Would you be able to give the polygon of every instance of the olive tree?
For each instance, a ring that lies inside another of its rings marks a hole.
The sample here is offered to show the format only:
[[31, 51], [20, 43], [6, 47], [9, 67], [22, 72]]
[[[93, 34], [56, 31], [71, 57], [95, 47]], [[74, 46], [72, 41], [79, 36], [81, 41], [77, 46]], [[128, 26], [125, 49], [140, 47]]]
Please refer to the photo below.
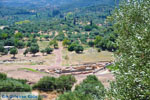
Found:
[[14, 59], [15, 57], [15, 55], [19, 53], [18, 52], [17, 48], [13, 47], [15, 48], [13, 48], [10, 50], [10, 54], [14, 55], [13, 56]]
[[117, 42], [119, 49], [117, 53], [116, 60], [116, 65], [118, 66], [118, 70], [115, 75], [116, 77], [116, 81], [111, 84], [111, 87], [109, 91], [107, 97], [108, 95], [107, 100], [150, 100], [150, 56], [149, 58], [150, 50], [150, 45], [149, 47], [150, 41], [150, 29], [149, 31], [150, 25], [150, 8], [149, 10], [150, 5], [150, 1], [148, 0], [124, 0], [124, 1], [116, 11], [113, 16], [114, 26], [115, 32], [117, 32], [119, 36]]

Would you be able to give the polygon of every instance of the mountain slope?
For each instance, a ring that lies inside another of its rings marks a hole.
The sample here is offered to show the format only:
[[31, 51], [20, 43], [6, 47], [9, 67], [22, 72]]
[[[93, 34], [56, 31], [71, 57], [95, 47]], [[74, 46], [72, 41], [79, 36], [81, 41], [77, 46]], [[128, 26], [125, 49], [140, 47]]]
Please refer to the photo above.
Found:
[[97, 4], [102, 4], [113, 5], [115, 4], [115, 0], [2, 0], [1, 3], [3, 6], [42, 6], [40, 7], [45, 6], [55, 6], [62, 7], [60, 6], [66, 7], [64, 6], [69, 7], [80, 7], [89, 6]]

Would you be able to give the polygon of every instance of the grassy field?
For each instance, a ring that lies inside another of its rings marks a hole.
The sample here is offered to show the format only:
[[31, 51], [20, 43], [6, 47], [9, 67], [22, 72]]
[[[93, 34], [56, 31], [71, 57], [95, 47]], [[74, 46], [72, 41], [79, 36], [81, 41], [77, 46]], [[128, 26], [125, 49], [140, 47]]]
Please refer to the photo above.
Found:
[[38, 41], [38, 44], [40, 48], [41, 49], [39, 50], [44, 49], [48, 46], [49, 42], [50, 41]]
[[63, 60], [62, 65], [64, 66], [68, 66], [76, 64], [80, 64], [90, 62], [106, 61], [112, 61], [114, 60], [113, 53], [111, 52], [105, 51], [99, 52], [101, 53], [97, 52], [98, 51], [94, 48], [86, 48], [86, 50], [82, 53], [84, 54], [77, 54], [74, 52], [69, 52], [65, 49], [64, 48], [62, 52], [63, 54]]

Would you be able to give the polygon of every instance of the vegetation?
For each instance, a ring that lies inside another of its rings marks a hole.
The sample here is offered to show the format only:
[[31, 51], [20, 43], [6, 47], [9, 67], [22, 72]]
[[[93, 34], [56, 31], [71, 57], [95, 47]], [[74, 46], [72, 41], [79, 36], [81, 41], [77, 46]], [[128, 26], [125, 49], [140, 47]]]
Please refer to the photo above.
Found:
[[101, 82], [96, 78], [96, 76], [91, 75], [89, 76], [84, 80], [83, 81], [79, 86], [78, 84], [73, 92], [68, 92], [63, 94], [58, 97], [58, 100], [103, 100], [105, 96], [105, 89]]
[[23, 54], [24, 54], [25, 57], [26, 55], [29, 51], [30, 50], [26, 49]]
[[25, 83], [28, 82], [26, 80], [22, 80], [18, 79], [7, 78], [7, 75], [6, 75], [2, 73], [0, 73], [0, 92], [30, 92], [31, 91], [31, 87]]
[[14, 55], [13, 56], [14, 59], [15, 57], [15, 55], [19, 53], [18, 52], [17, 48], [13, 48], [10, 50], [10, 54]]
[[82, 53], [84, 49], [83, 46], [79, 45], [77, 45], [74, 49], [76, 53]]
[[30, 51], [33, 55], [34, 57], [36, 53], [39, 52], [39, 47], [37, 43], [33, 43], [29, 49]]
[[45, 51], [47, 54], [51, 54], [53, 51], [53, 49], [49, 47], [47, 47], [46, 49], [45, 47]]
[[47, 76], [42, 78], [38, 83], [33, 86], [33, 89], [36, 89], [44, 91], [51, 91], [58, 90], [56, 91], [61, 92], [70, 91], [73, 85], [76, 81], [75, 77], [71, 75], [63, 75], [58, 78], [50, 77]]
[[150, 24], [149, 19], [150, 15], [148, 14], [150, 11], [148, 8], [150, 5], [149, 0], [130, 0], [130, 1], [122, 3], [119, 8], [115, 13], [113, 17], [115, 24], [115, 31], [120, 34], [119, 35], [118, 40], [118, 45], [119, 49], [117, 53], [117, 61], [116, 63], [118, 67], [118, 71], [115, 76], [116, 76], [116, 81], [112, 83], [108, 93], [107, 100], [120, 100], [118, 99], [125, 100], [149, 100], [150, 98], [150, 94], [149, 90], [150, 90], [149, 84], [150, 86], [150, 81], [148, 77], [150, 76], [150, 71], [149, 60], [150, 62], [149, 55], [148, 56], [150, 47], [148, 46], [150, 42], [149, 37], [149, 33], [148, 28], [150, 27], [149, 22]]

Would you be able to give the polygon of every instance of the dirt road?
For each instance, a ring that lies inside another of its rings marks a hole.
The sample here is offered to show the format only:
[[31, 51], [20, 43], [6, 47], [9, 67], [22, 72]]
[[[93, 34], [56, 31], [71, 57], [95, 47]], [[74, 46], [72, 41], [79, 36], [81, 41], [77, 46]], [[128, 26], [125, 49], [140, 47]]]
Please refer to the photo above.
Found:
[[50, 67], [53, 68], [62, 68], [62, 53], [63, 47], [61, 43], [59, 43], [59, 48], [54, 50], [54, 52], [53, 52], [55, 56], [55, 63]]

